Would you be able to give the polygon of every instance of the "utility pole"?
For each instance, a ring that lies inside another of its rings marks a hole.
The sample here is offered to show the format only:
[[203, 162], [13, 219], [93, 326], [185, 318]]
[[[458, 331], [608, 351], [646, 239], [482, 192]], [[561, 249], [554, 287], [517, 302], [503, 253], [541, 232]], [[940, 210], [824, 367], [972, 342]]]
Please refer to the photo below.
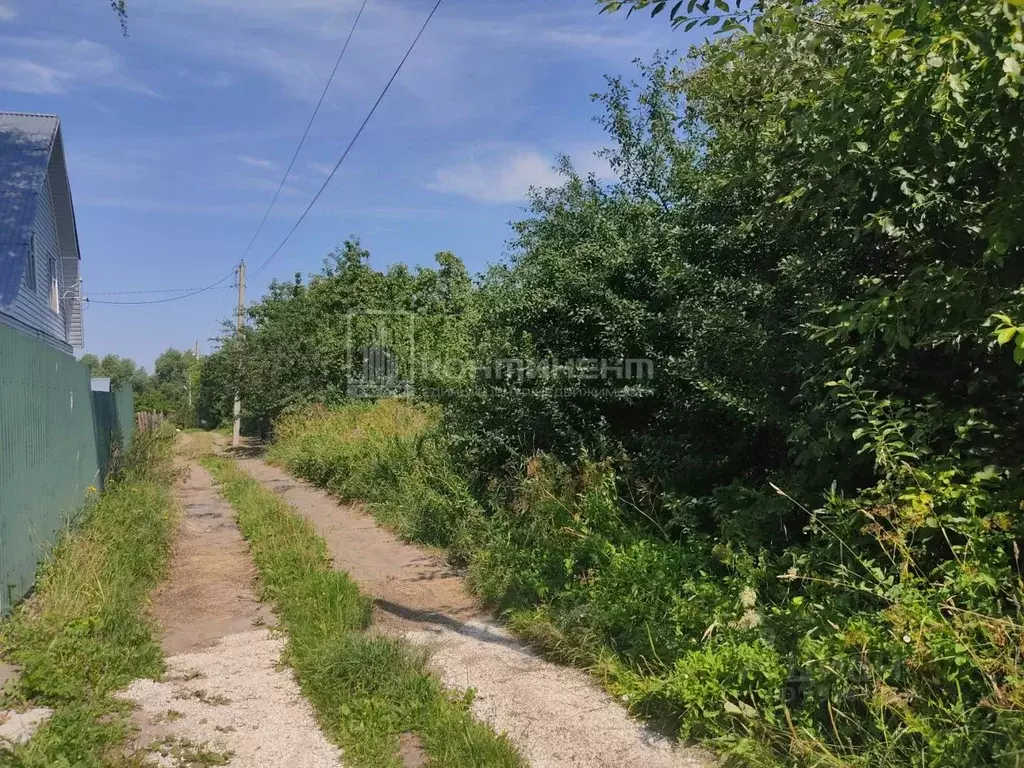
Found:
[[188, 402], [188, 413], [190, 420], [192, 426], [197, 426], [198, 421], [195, 413], [193, 409], [193, 391], [197, 382], [198, 373], [199, 351], [199, 343], [197, 339], [195, 346], [193, 360], [187, 363], [185, 373], [186, 382], [185, 387], [187, 392]]
[[[236, 318], [236, 327], [237, 333], [240, 337], [244, 322], [245, 292], [246, 266], [244, 260], [239, 263], [237, 272], [238, 276], [238, 300]], [[236, 393], [234, 401], [234, 415], [233, 436], [232, 445], [238, 447], [240, 443], [241, 403], [239, 390], [236, 383]]]

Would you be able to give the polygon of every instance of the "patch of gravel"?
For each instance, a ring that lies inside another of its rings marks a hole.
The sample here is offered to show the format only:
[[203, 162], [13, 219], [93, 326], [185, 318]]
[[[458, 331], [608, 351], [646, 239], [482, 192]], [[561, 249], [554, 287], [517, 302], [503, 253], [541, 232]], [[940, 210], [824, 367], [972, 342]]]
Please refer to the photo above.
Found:
[[[268, 629], [225, 636], [211, 649], [169, 657], [164, 681], [136, 680], [119, 696], [134, 703], [138, 709], [136, 721], [142, 726], [137, 745], [144, 750], [155, 743], [200, 746], [212, 752], [231, 754], [230, 765], [239, 768], [341, 768], [340, 750], [330, 744], [319, 730], [312, 708], [302, 696], [290, 671], [279, 663], [285, 640]], [[179, 763], [173, 756], [151, 748], [150, 753], [155, 764], [171, 768]]]
[[21, 712], [12, 710], [0, 711], [0, 750], [7, 744], [21, 744], [30, 740], [41, 726], [53, 715], [53, 710], [49, 708], [36, 708]]
[[532, 768], [620, 768], [624, 766], [643, 766], [647, 768], [702, 768], [714, 762], [710, 756], [692, 748], [681, 747], [639, 724], [581, 671], [552, 664], [522, 646], [510, 633], [490, 621], [472, 620], [455, 629], [446, 627], [404, 634], [411, 643], [431, 647], [431, 662], [449, 688], [474, 689], [476, 693], [471, 709], [478, 718], [507, 733], [522, 748]]

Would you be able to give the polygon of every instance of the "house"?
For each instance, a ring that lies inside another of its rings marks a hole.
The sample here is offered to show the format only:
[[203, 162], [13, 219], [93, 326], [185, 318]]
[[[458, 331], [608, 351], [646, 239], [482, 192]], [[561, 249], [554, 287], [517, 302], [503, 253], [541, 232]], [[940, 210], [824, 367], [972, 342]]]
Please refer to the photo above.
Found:
[[80, 283], [80, 252], [59, 119], [55, 116], [0, 112], [0, 324], [11, 326], [68, 353], [84, 345]]

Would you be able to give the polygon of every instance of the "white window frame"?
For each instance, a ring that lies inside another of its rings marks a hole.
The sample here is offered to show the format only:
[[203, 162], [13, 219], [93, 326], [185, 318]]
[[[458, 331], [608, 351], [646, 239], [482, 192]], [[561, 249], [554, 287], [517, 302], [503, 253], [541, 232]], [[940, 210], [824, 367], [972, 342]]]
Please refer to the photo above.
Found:
[[33, 292], [37, 290], [37, 266], [35, 240], [34, 232], [30, 237], [28, 256], [26, 264], [26, 273], [25, 277], [27, 289]]
[[59, 275], [57, 269], [57, 261], [55, 257], [49, 257], [49, 280], [50, 290], [49, 303], [51, 311], [60, 316], [61, 314], [60, 288]]

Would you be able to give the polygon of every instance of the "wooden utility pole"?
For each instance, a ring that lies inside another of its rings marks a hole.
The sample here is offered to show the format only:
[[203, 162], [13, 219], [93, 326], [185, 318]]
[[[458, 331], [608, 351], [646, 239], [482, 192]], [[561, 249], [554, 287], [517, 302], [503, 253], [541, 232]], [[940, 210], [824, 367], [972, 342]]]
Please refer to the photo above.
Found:
[[193, 409], [193, 392], [198, 379], [199, 347], [198, 339], [195, 344], [193, 361], [187, 362], [185, 373], [186, 382], [185, 387], [187, 392], [188, 402], [188, 413], [192, 426], [197, 426], [198, 422], [196, 415]]
[[[244, 322], [245, 294], [246, 266], [244, 260], [239, 263], [237, 272], [238, 276], [238, 300], [236, 318], [236, 327], [237, 333], [240, 337]], [[240, 394], [236, 383], [236, 393], [234, 401], [234, 420], [232, 445], [238, 447], [240, 443], [241, 405]]]

